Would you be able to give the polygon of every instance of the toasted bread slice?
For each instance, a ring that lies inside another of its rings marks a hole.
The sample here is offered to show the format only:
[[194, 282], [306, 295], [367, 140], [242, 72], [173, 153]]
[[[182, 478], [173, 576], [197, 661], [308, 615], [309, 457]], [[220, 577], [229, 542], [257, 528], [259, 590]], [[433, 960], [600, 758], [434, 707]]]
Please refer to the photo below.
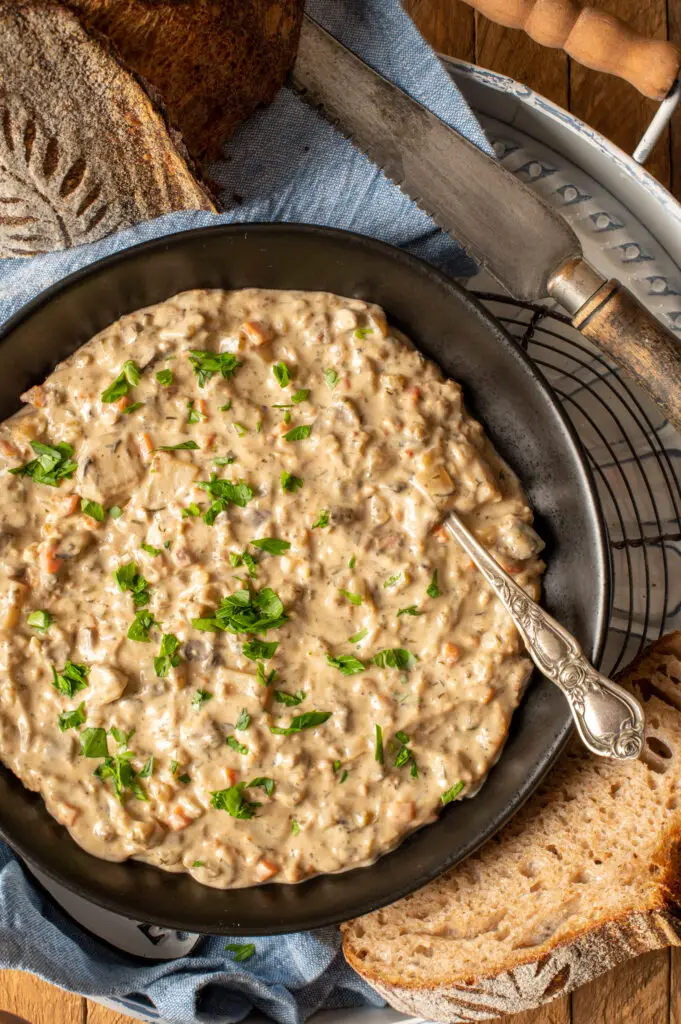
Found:
[[646, 752], [643, 760], [624, 764], [595, 758], [580, 746], [566, 754], [534, 796], [497, 837], [459, 867], [392, 906], [344, 925], [343, 946], [347, 961], [397, 1009], [442, 1022], [482, 1021], [536, 1007], [590, 980], [625, 959], [646, 951], [680, 943], [681, 930], [679, 837], [681, 833], [681, 632], [659, 640], [620, 677], [643, 701], [647, 718]]
[[73, 13], [58, 5], [37, 0], [3, 0], [0, 5], [0, 257], [23, 257], [92, 241], [121, 228], [177, 210], [215, 210], [212, 200], [193, 174], [180, 141], [172, 136], [160, 111], [135, 76], [124, 70], [106, 48], [89, 36]]
[[160, 91], [171, 122], [180, 132], [194, 157], [213, 157], [236, 126], [260, 105], [273, 100], [294, 60], [303, 14], [304, 0], [66, 0], [87, 26], [95, 29], [112, 41], [124, 62]]

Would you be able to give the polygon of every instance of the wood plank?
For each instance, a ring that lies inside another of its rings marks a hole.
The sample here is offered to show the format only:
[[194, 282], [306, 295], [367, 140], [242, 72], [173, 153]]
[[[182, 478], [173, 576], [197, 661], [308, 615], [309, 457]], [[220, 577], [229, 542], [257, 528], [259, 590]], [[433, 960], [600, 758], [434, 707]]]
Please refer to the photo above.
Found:
[[681, 948], [673, 947], [669, 950], [670, 956], [670, 993], [669, 1024], [681, 1024]]
[[664, 949], [649, 953], [624, 963], [572, 993], [572, 1024], [666, 1024], [668, 1017], [670, 982], [670, 964], [669, 951]]
[[115, 1012], [89, 1000], [87, 1000], [87, 1007], [86, 1024], [134, 1024], [135, 1018]]
[[568, 57], [561, 51], [544, 48], [532, 40], [521, 31], [504, 28], [493, 23], [476, 12], [476, 63], [509, 76], [519, 81], [564, 107], [568, 105]]
[[33, 1024], [85, 1024], [85, 1000], [79, 996], [61, 990], [26, 972], [12, 971], [0, 971], [0, 1009], [13, 1013]]
[[[681, 118], [677, 109], [676, 114], [673, 118], [670, 126], [671, 144], [671, 163], [670, 188], [677, 199], [681, 200]], [[668, 28], [669, 38], [678, 45], [681, 45], [681, 0], [670, 0], [668, 8]]]
[[[570, 84], [569, 109], [579, 117], [630, 154], [659, 106], [656, 102], [645, 98], [630, 85], [617, 78], [583, 68], [570, 60]], [[646, 36], [667, 39], [667, 19], [666, 0], [599, 0], [599, 6], [619, 16]], [[658, 144], [646, 166], [648, 170], [664, 184], [668, 186], [670, 179], [670, 142], [668, 131]], [[679, 0], [674, 0], [669, 6], [676, 9], [677, 20], [681, 15]]]
[[[570, 1024], [570, 997], [566, 996], [555, 1000], [535, 1010], [512, 1015], [508, 1015], [501, 1019], [506, 1024]], [[590, 1024], [600, 1024], [594, 1021]]]
[[456, 3], [451, 0], [405, 0], [404, 6], [425, 38], [435, 50], [450, 56], [471, 62], [475, 62], [475, 45], [474, 41], [475, 19], [473, 10], [462, 3]]

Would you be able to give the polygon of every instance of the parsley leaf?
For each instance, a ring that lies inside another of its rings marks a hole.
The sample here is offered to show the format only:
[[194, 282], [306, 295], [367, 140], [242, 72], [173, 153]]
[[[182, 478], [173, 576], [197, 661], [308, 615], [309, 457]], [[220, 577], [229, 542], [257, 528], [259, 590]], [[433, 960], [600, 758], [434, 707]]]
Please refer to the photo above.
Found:
[[291, 822], [291, 833], [294, 837], [300, 833], [300, 827], [297, 821], [294, 818]]
[[205, 866], [205, 862], [204, 862], [200, 860], [195, 860], [192, 864], [192, 868], [203, 867]]
[[309, 438], [312, 429], [311, 425], [308, 424], [304, 425], [300, 425], [294, 428], [283, 435], [284, 440], [290, 443], [302, 440]]
[[38, 456], [24, 465], [8, 470], [11, 475], [30, 476], [34, 482], [58, 488], [62, 479], [71, 478], [77, 467], [77, 463], [72, 460], [73, 452], [73, 447], [65, 442], [61, 442], [54, 446], [31, 440], [31, 446]]
[[191, 706], [196, 709], [200, 708], [205, 703], [212, 699], [213, 694], [205, 690], [197, 690], [191, 701]]
[[83, 664], [73, 663], [67, 660], [64, 668], [59, 672], [52, 666], [53, 678], [53, 685], [56, 690], [69, 697], [73, 697], [75, 693], [87, 687], [87, 677], [90, 671], [89, 667]]
[[105, 391], [101, 395], [101, 401], [104, 403], [112, 403], [127, 395], [131, 388], [140, 383], [141, 372], [135, 361], [129, 360], [123, 363], [121, 370], [118, 375]]
[[281, 555], [291, 547], [290, 542], [275, 538], [263, 538], [250, 541], [252, 545], [273, 555]]
[[227, 745], [236, 752], [243, 755], [247, 755], [249, 753], [249, 749], [247, 745], [241, 744], [233, 735], [227, 736], [226, 743]]
[[85, 723], [86, 719], [85, 706], [83, 701], [76, 709], [58, 714], [58, 723], [60, 731], [64, 732], [72, 728], [76, 728]]
[[259, 634], [279, 627], [289, 620], [284, 611], [284, 606], [277, 594], [270, 588], [264, 588], [257, 592], [248, 588], [243, 588], [224, 598], [212, 617], [192, 620], [192, 626], [202, 631], [213, 632], [225, 631], [233, 633], [244, 633]]
[[162, 386], [167, 387], [173, 384], [174, 377], [172, 369], [167, 368], [160, 371], [155, 374], [156, 379]]
[[206, 382], [211, 379], [214, 374], [220, 373], [224, 379], [229, 380], [242, 365], [232, 353], [215, 353], [203, 350], [190, 350], [189, 360], [198, 379], [199, 388], [203, 388]]
[[300, 732], [306, 729], [314, 728], [326, 722], [331, 716], [333, 712], [310, 711], [294, 717], [288, 727], [284, 728], [274, 726], [270, 726], [270, 732], [277, 735], [289, 735]]
[[299, 689], [295, 694], [291, 694], [285, 691], [275, 690], [274, 693], [274, 698], [276, 702], [289, 706], [297, 706], [305, 699], [306, 693]]
[[419, 616], [423, 614], [423, 612], [419, 611], [416, 605], [412, 605], [407, 607], [399, 609], [397, 613], [397, 617], [404, 615], [415, 616]]
[[26, 621], [27, 625], [41, 632], [46, 632], [54, 621], [50, 613], [44, 610], [35, 610], [28, 615]]
[[124, 564], [114, 571], [114, 577], [121, 592], [131, 591], [133, 598], [133, 604], [137, 609], [145, 606], [149, 603], [150, 597], [148, 589], [148, 583], [144, 577], [139, 573], [138, 568], [135, 562], [132, 562]]
[[176, 653], [181, 643], [174, 634], [164, 634], [161, 641], [159, 655], [154, 658], [154, 667], [157, 677], [164, 678], [169, 674], [171, 667], [177, 667], [181, 660], [180, 656]]
[[362, 629], [348, 638], [348, 642], [353, 643], [357, 643], [364, 639], [368, 634], [368, 628], [362, 628]]
[[361, 605], [363, 600], [361, 595], [356, 593], [350, 592], [343, 589], [339, 589], [339, 593], [343, 595], [353, 605], [357, 606]]
[[260, 788], [264, 789], [268, 797], [272, 797], [275, 791], [275, 787], [276, 785], [274, 780], [268, 777], [258, 777], [247, 783], [247, 788]]
[[259, 661], [257, 667], [256, 678], [259, 685], [265, 686], [269, 686], [273, 683], [277, 676], [276, 670], [271, 670], [266, 676], [263, 662]]
[[226, 811], [232, 817], [243, 820], [248, 820], [254, 817], [256, 809], [262, 805], [246, 800], [242, 794], [247, 784], [242, 781], [231, 787], [217, 791], [212, 791], [210, 803], [213, 808]]
[[458, 781], [449, 789], [441, 794], [441, 802], [443, 806], [445, 806], [456, 799], [464, 788], [464, 784], [462, 781]]
[[235, 724], [235, 730], [244, 731], [249, 728], [251, 721], [251, 715], [243, 707]]
[[347, 770], [343, 770], [339, 780], [339, 784], [342, 784], [347, 780], [349, 773]]
[[106, 734], [106, 730], [100, 727], [83, 729], [80, 734], [81, 746], [81, 755], [85, 757], [91, 758], [108, 757], [108, 752]]
[[147, 610], [141, 610], [136, 613], [135, 618], [131, 624], [127, 632], [127, 638], [134, 641], [147, 643], [152, 641], [149, 633], [152, 627], [161, 625], [154, 618], [152, 613]]
[[338, 374], [333, 368], [329, 368], [324, 370], [324, 378], [326, 383], [330, 390], [333, 390], [336, 386], [338, 382], [339, 378]]
[[247, 944], [233, 943], [225, 945], [225, 951], [232, 952], [235, 954], [234, 959], [235, 962], [242, 962], [251, 958], [256, 953], [256, 948], [254, 944], [250, 943]]
[[123, 511], [120, 507], [115, 505], [109, 509], [109, 514], [110, 518], [114, 519], [114, 520], [119, 518], [123, 515]]
[[282, 471], [281, 476], [281, 485], [284, 492], [290, 493], [294, 493], [296, 489], [303, 487], [303, 479], [291, 474], [286, 471]]
[[426, 592], [429, 597], [434, 598], [438, 598], [441, 593], [438, 584], [438, 572], [436, 569], [433, 574], [431, 582], [427, 588]]
[[393, 668], [404, 670], [412, 668], [419, 659], [418, 656], [413, 654], [405, 649], [396, 648], [381, 650], [371, 659], [372, 663], [379, 667], [388, 668]]
[[141, 770], [137, 773], [139, 778], [146, 778], [151, 776], [153, 772], [154, 764], [154, 758], [152, 754], [145, 763]]
[[316, 521], [312, 524], [312, 529], [317, 528], [325, 528], [329, 526], [330, 522], [330, 516], [328, 510], [323, 510], [319, 512]]
[[382, 765], [384, 762], [383, 735], [382, 727], [376, 723], [375, 728], [375, 761]]
[[98, 503], [81, 497], [80, 507], [82, 512], [88, 516], [99, 522], [103, 522], [106, 515], [105, 511], [102, 505]]
[[[124, 792], [128, 789], [139, 801], [147, 801], [148, 798], [140, 783], [138, 774], [131, 762], [135, 754], [129, 750], [122, 749], [112, 756], [106, 756], [104, 761], [98, 767], [93, 774], [102, 780], [113, 779], [115, 797], [122, 803]], [[151, 765], [147, 762], [142, 770], [143, 772], [149, 766], [148, 770], [149, 774], [153, 767], [153, 759], [150, 759]], [[127, 739], [131, 737], [132, 733], [129, 733]]]
[[203, 518], [208, 525], [212, 525], [220, 512], [225, 511], [230, 504], [243, 508], [254, 498], [254, 490], [242, 480], [236, 483], [225, 479], [218, 479], [217, 474], [211, 473], [209, 481], [200, 481], [199, 487], [209, 493], [214, 500]]
[[291, 397], [291, 402], [297, 405], [307, 400], [310, 394], [310, 389], [298, 389]]
[[170, 763], [171, 773], [173, 775], [175, 775], [179, 767], [179, 763], [175, 760], [171, 759]]
[[123, 409], [121, 411], [123, 415], [129, 415], [135, 412], [139, 409], [142, 408], [145, 403], [141, 402], [136, 402], [127, 406]]
[[230, 411], [232, 407], [232, 400], [228, 399], [226, 403], [223, 405], [219, 407], [219, 411], [224, 411], [222, 412]]
[[201, 422], [201, 414], [194, 404], [194, 400], [188, 400], [186, 407], [188, 412], [187, 423], [191, 425]]
[[401, 577], [402, 573], [398, 572], [387, 579], [383, 584], [383, 588], [391, 588], [398, 583]]
[[149, 554], [153, 557], [157, 557], [163, 553], [162, 550], [144, 542], [140, 546], [141, 550], [142, 550]]
[[400, 743], [393, 763], [395, 767], [400, 768], [410, 765], [410, 774], [412, 778], [418, 778], [418, 767], [412, 751], [408, 746], [410, 736], [399, 730], [396, 734], [396, 740]]
[[288, 386], [290, 382], [290, 373], [286, 365], [282, 360], [272, 366], [272, 373], [282, 389]]
[[348, 676], [356, 674], [365, 670], [366, 666], [353, 655], [341, 655], [337, 657], [333, 657], [327, 654], [326, 658], [327, 664], [340, 670], [343, 675]]
[[201, 510], [197, 504], [192, 501], [187, 507], [183, 509], [181, 514], [182, 518], [193, 517], [201, 517]]
[[356, 555], [352, 555], [348, 562], [348, 568], [352, 570], [355, 567], [356, 563]]
[[126, 747], [135, 732], [134, 728], [127, 733], [114, 725], [109, 731], [116, 742], [122, 747]]
[[358, 328], [355, 331], [355, 337], [361, 340], [365, 340], [369, 334], [373, 333], [374, 328], [368, 327]]
[[173, 445], [167, 445], [159, 446], [153, 449], [152, 452], [169, 452], [187, 450], [199, 450], [199, 445], [193, 440], [189, 440]]
[[243, 424], [239, 422], [234, 422], [233, 427], [235, 431], [239, 437], [244, 437], [248, 432], [248, 428]]
[[280, 642], [268, 642], [257, 639], [254, 639], [244, 644], [242, 648], [242, 653], [249, 659], [254, 661], [263, 660], [268, 660], [275, 654]]
[[182, 775], [178, 776], [178, 781], [183, 784], [188, 784], [191, 780], [190, 776], [186, 773]]
[[213, 465], [220, 466], [231, 465], [236, 461], [236, 457], [226, 456], [219, 456], [212, 459]]

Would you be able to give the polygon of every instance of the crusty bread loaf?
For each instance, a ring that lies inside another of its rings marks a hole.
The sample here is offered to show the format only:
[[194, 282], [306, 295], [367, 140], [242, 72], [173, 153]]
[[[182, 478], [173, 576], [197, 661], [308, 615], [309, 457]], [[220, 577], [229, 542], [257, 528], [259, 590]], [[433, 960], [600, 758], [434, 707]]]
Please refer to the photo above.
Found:
[[441, 1022], [482, 1021], [536, 1007], [586, 982], [625, 959], [662, 946], [680, 944], [681, 928], [679, 838], [681, 834], [681, 633], [674, 633], [653, 645], [620, 678], [643, 700], [647, 718], [646, 752], [642, 761], [624, 764], [594, 758], [581, 747], [573, 746], [524, 808], [482, 851], [428, 886], [391, 906], [344, 925], [343, 946], [347, 961], [397, 1009]]
[[139, 82], [100, 43], [88, 35], [74, 15], [63, 7], [40, 0], [0, 0], [0, 257], [21, 257], [92, 241], [108, 233], [179, 209], [215, 210], [209, 195], [194, 177], [179, 139], [171, 134], [160, 111]]
[[305, 0], [66, 0], [87, 26], [96, 29], [112, 41], [123, 60], [160, 92], [171, 122], [180, 132], [194, 157], [213, 157], [238, 123], [250, 115], [258, 105], [272, 101], [295, 58]]

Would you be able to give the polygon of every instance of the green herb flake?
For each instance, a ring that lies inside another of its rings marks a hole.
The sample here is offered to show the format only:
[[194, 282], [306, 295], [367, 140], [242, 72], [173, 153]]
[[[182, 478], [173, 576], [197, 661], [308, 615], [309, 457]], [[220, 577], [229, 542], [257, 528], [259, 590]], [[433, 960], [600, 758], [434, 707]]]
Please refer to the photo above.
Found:
[[247, 788], [262, 788], [268, 797], [272, 797], [274, 795], [276, 784], [274, 780], [268, 777], [258, 777], [247, 783]]
[[154, 766], [154, 757], [152, 754], [148, 759], [138, 773], [138, 778], [147, 778], [151, 776], [153, 772]]
[[356, 556], [352, 555], [348, 562], [348, 568], [351, 569], [351, 570], [355, 568], [356, 562]]
[[283, 435], [284, 440], [288, 442], [295, 442], [307, 439], [311, 435], [312, 426], [308, 424], [297, 426]]
[[171, 774], [175, 775], [179, 767], [179, 762], [173, 759], [172, 758], [170, 762]]
[[141, 376], [141, 371], [134, 361], [128, 359], [123, 365], [118, 375], [105, 391], [101, 395], [101, 401], [104, 403], [112, 403], [127, 395], [132, 387], [134, 387], [139, 383]]
[[151, 642], [150, 631], [153, 627], [160, 627], [160, 623], [156, 621], [151, 612], [145, 609], [137, 612], [134, 619], [127, 632], [127, 638], [136, 642], [146, 643]]
[[349, 773], [347, 770], [343, 770], [339, 780], [339, 784], [342, 784], [347, 780]]
[[235, 724], [235, 729], [239, 731], [244, 731], [249, 728], [251, 721], [251, 715], [243, 707]]
[[244, 437], [248, 432], [248, 428], [243, 424], [239, 422], [234, 422], [233, 427], [235, 431], [239, 437]]
[[374, 332], [374, 328], [368, 327], [358, 328], [354, 331], [356, 339], [357, 338], [360, 340], [365, 340], [368, 336]]
[[382, 765], [384, 764], [383, 732], [381, 725], [375, 724], [375, 751], [374, 755], [375, 761]]
[[362, 604], [363, 600], [361, 595], [356, 593], [350, 592], [344, 589], [339, 589], [339, 593], [343, 595], [352, 605], [358, 606]]
[[438, 571], [434, 570], [431, 582], [426, 590], [426, 594], [431, 598], [436, 598], [440, 597], [441, 593], [438, 584]]
[[246, 642], [242, 647], [242, 653], [251, 661], [268, 660], [273, 657], [279, 645], [278, 641], [269, 642], [256, 639]]
[[456, 800], [464, 788], [464, 784], [463, 781], [457, 781], [452, 787], [441, 794], [441, 804], [444, 806]]
[[168, 387], [172, 385], [174, 380], [174, 375], [172, 369], [167, 368], [160, 371], [155, 374], [156, 380], [164, 387]]
[[191, 706], [196, 709], [199, 709], [204, 704], [213, 698], [213, 694], [205, 690], [197, 690], [191, 701]]
[[324, 370], [324, 378], [328, 388], [332, 391], [336, 386], [339, 379], [338, 373], [332, 368], [328, 368]]
[[170, 669], [179, 666], [181, 659], [177, 651], [181, 643], [174, 634], [164, 634], [161, 641], [159, 655], [154, 658], [154, 667], [157, 677], [164, 678], [168, 676]]
[[305, 699], [306, 695], [305, 691], [299, 690], [294, 694], [280, 690], [274, 690], [274, 700], [279, 703], [288, 706], [297, 706]]
[[191, 780], [190, 776], [186, 773], [183, 774], [179, 776], [178, 777], [178, 781], [184, 785], [189, 784]]
[[292, 418], [291, 414], [289, 410], [286, 410], [284, 414], [283, 420], [286, 425], [287, 423], [287, 425], [291, 423]]
[[85, 723], [86, 719], [85, 706], [83, 701], [76, 709], [58, 714], [58, 723], [60, 731], [64, 732], [72, 728], [76, 728]]
[[162, 554], [162, 550], [144, 542], [140, 546], [141, 550], [142, 550], [153, 557], [156, 557]]
[[280, 361], [272, 366], [272, 373], [282, 389], [287, 387], [289, 385], [291, 377], [288, 368], [284, 362]]
[[139, 571], [135, 562], [129, 562], [117, 568], [113, 574], [119, 589], [122, 593], [128, 591], [133, 595], [133, 604], [137, 609], [145, 606], [149, 603], [150, 597], [148, 589], [148, 582]]
[[291, 834], [296, 837], [300, 832], [300, 827], [298, 823], [295, 819], [292, 819], [291, 824]]
[[200, 860], [195, 860], [192, 864], [192, 868], [197, 868], [204, 867], [206, 863]]
[[83, 664], [73, 663], [67, 660], [64, 668], [59, 672], [52, 666], [53, 679], [52, 686], [61, 693], [69, 697], [73, 697], [79, 691], [84, 689], [88, 686], [87, 677], [90, 671], [89, 667]]
[[254, 498], [254, 490], [243, 480], [236, 482], [224, 479], [219, 479], [216, 474], [211, 473], [209, 481], [200, 481], [198, 487], [208, 492], [213, 500], [208, 510], [203, 517], [207, 525], [212, 525], [219, 514], [227, 509], [230, 504], [243, 508]]
[[298, 389], [291, 397], [292, 403], [296, 404], [300, 404], [308, 400], [310, 393], [310, 389]]
[[115, 726], [110, 728], [109, 733], [120, 747], [126, 747], [133, 736], [135, 732], [134, 728], [127, 733]]
[[108, 512], [110, 518], [115, 520], [120, 518], [123, 514], [123, 510], [118, 506], [112, 506]]
[[81, 498], [80, 507], [82, 512], [86, 515], [99, 522], [103, 522], [106, 515], [105, 511], [102, 505], [98, 503], [85, 498]]
[[393, 587], [398, 583], [403, 573], [398, 572], [387, 579], [383, 584], [384, 589]]
[[270, 726], [270, 732], [276, 735], [289, 735], [297, 733], [307, 729], [314, 728], [326, 722], [331, 716], [333, 712], [311, 711], [294, 717], [288, 727], [284, 728], [274, 726]]
[[413, 616], [419, 616], [423, 614], [423, 612], [419, 611], [417, 605], [412, 605], [407, 607], [399, 609], [397, 613], [397, 618], [404, 615]]
[[268, 688], [275, 680], [277, 676], [276, 670], [272, 670], [268, 673], [265, 672], [264, 663], [259, 661], [257, 664], [256, 677], [257, 683]]
[[365, 639], [368, 634], [368, 628], [362, 628], [362, 629], [348, 638], [348, 643], [358, 643], [364, 639]]
[[277, 594], [270, 588], [266, 587], [258, 592], [247, 587], [225, 597], [211, 617], [192, 620], [192, 626], [202, 631], [260, 634], [279, 627], [289, 620], [284, 611], [284, 606]]
[[219, 407], [219, 411], [227, 412], [231, 410], [232, 406], [232, 400], [228, 399], [226, 403], [223, 405]]
[[36, 441], [31, 441], [31, 446], [38, 457], [21, 466], [9, 470], [10, 475], [29, 476], [34, 482], [54, 487], [59, 487], [62, 479], [70, 479], [77, 468], [77, 464], [72, 458], [74, 451], [73, 447], [65, 442], [60, 442], [55, 446]]
[[108, 757], [108, 752], [106, 734], [106, 730], [100, 727], [83, 729], [80, 734], [81, 746], [81, 755], [88, 758]]
[[221, 467], [233, 464], [236, 460], [236, 458], [232, 456], [220, 456], [213, 458], [212, 463], [217, 466]]
[[229, 735], [226, 740], [226, 745], [228, 746], [236, 752], [242, 755], [246, 755], [250, 752], [248, 746], [240, 743], [233, 735]]
[[[135, 731], [126, 734], [117, 729], [116, 733], [123, 738], [117, 753], [111, 756], [105, 756], [105, 760], [98, 767], [93, 774], [103, 781], [111, 779], [113, 783], [115, 796], [121, 803], [127, 790], [139, 801], [147, 801], [148, 797], [139, 781], [140, 777], [148, 777], [153, 770], [153, 756], [149, 759], [138, 774], [131, 762], [134, 755], [133, 750], [123, 749]], [[87, 730], [82, 730], [81, 739]]]
[[340, 770], [341, 766], [341, 761], [339, 760], [334, 760], [332, 767], [333, 768], [333, 772], [336, 773]]
[[189, 350], [189, 361], [198, 379], [198, 384], [201, 389], [216, 373], [220, 373], [225, 380], [229, 380], [242, 365], [232, 353], [214, 353], [203, 350]]
[[[173, 445], [165, 445], [157, 447], [152, 450], [154, 452], [171, 452], [189, 450], [200, 450], [199, 445], [193, 440], [189, 440]], [[190, 422], [199, 422], [197, 420]]]
[[35, 610], [28, 615], [26, 621], [28, 626], [42, 633], [46, 632], [54, 621], [50, 613], [44, 610]]
[[123, 415], [129, 415], [133, 413], [142, 408], [145, 403], [141, 402], [135, 402], [121, 410]]
[[394, 668], [402, 670], [407, 670], [413, 667], [419, 659], [418, 656], [413, 654], [406, 649], [398, 648], [381, 650], [371, 659], [372, 663], [378, 667], [385, 668]]
[[328, 510], [323, 510], [319, 512], [316, 520], [312, 525], [311, 529], [320, 528], [327, 528], [330, 524], [330, 515]]
[[353, 655], [341, 655], [334, 657], [327, 654], [326, 658], [327, 664], [341, 671], [344, 676], [348, 676], [360, 673], [366, 669], [365, 664], [359, 660]]
[[418, 767], [413, 752], [408, 746], [410, 738], [407, 734], [402, 731], [398, 731], [394, 736], [400, 745], [397, 749], [395, 758], [393, 763], [395, 767], [400, 768], [410, 766], [410, 774], [413, 779], [418, 778]]
[[213, 808], [226, 811], [230, 816], [242, 820], [248, 820], [254, 817], [256, 809], [262, 805], [244, 799], [243, 792], [247, 784], [243, 781], [231, 787], [217, 791], [212, 791], [210, 803]]
[[225, 945], [225, 951], [234, 953], [234, 962], [242, 962], [248, 960], [256, 953], [256, 946], [252, 943], [244, 944], [233, 943]]
[[303, 487], [303, 480], [300, 478], [291, 474], [286, 471], [282, 471], [281, 476], [281, 485], [284, 492], [289, 493], [294, 493], [298, 489]]
[[182, 509], [181, 518], [195, 517], [201, 517], [201, 510], [199, 506], [195, 503], [191, 502], [186, 508]]
[[291, 545], [289, 541], [275, 538], [262, 538], [253, 540], [250, 543], [254, 546], [272, 555], [280, 555], [290, 549]]
[[187, 423], [191, 425], [201, 422], [201, 412], [195, 407], [194, 400], [191, 399], [187, 401], [186, 409], [187, 407]]

